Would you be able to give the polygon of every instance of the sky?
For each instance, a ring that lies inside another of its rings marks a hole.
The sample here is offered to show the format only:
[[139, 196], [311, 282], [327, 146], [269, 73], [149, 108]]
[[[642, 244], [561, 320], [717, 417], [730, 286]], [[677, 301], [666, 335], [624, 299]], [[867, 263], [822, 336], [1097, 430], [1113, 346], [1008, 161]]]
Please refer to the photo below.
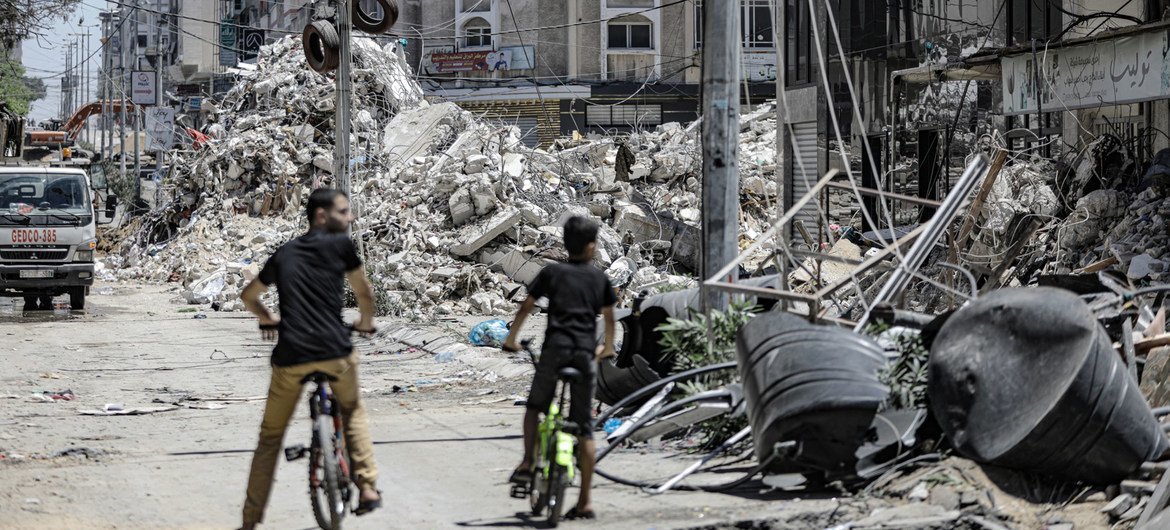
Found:
[[[58, 116], [61, 93], [61, 74], [65, 69], [67, 44], [77, 39], [73, 34], [85, 32], [87, 27], [91, 32], [90, 45], [95, 53], [86, 65], [89, 69], [91, 92], [86, 101], [93, 100], [97, 89], [96, 77], [99, 72], [101, 54], [97, 53], [100, 48], [100, 22], [98, 14], [106, 3], [101, 0], [82, 0], [77, 9], [65, 22], [58, 18], [48, 22], [52, 25], [43, 38], [31, 38], [23, 41], [23, 64], [27, 70], [26, 75], [45, 79], [48, 96], [32, 103], [29, 116], [37, 122]], [[79, 19], [83, 19], [83, 25], [78, 25]]]

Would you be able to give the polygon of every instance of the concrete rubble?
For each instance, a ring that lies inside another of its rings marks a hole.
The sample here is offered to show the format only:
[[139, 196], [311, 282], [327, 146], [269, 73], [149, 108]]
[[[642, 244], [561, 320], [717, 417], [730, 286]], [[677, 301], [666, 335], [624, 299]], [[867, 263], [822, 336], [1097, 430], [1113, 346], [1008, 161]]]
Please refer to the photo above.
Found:
[[[699, 127], [670, 123], [623, 139], [636, 156], [627, 181], [616, 180], [617, 144], [608, 136], [561, 142], [545, 150], [523, 146], [518, 129], [487, 124], [451, 103], [427, 103], [396, 44], [378, 47], [372, 40], [357, 38], [355, 46], [352, 182], [359, 219], [354, 227], [376, 290], [380, 314], [419, 318], [442, 314], [502, 314], [514, 310], [513, 303], [545, 260], [563, 259], [559, 226], [572, 214], [590, 215], [602, 223], [597, 261], [627, 293], [691, 287], [699, 255]], [[208, 148], [173, 163], [178, 169], [163, 187], [170, 199], [133, 227], [134, 232], [108, 261], [113, 277], [179, 282], [184, 301], [229, 310], [243, 309], [236, 296], [274, 249], [304, 230], [302, 202], [312, 188], [333, 185], [333, 81], [306, 68], [298, 39], [286, 38], [263, 48], [256, 66], [240, 71], [241, 81], [226, 96], [217, 119], [225, 130]], [[742, 226], [744, 242], [756, 238], [778, 214], [774, 151], [775, 119], [771, 103], [741, 118]]]

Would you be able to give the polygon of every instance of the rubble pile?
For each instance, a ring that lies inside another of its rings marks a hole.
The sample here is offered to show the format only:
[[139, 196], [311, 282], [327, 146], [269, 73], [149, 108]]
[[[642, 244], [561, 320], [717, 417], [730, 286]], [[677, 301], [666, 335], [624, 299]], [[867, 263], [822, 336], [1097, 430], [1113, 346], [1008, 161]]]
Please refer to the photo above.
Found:
[[[596, 261], [627, 294], [693, 287], [699, 257], [700, 153], [697, 125], [670, 123], [619, 139], [606, 137], [566, 140], [548, 150], [526, 148], [516, 127], [490, 125], [451, 103], [426, 102], [396, 44], [381, 48], [368, 39], [356, 38], [355, 47], [352, 182], [358, 220], [353, 227], [376, 290], [379, 313], [425, 319], [435, 314], [508, 313], [525, 294], [523, 288], [548, 260], [563, 259], [560, 228], [567, 216], [584, 213], [602, 221]], [[218, 117], [223, 132], [189, 160], [179, 160], [164, 188], [169, 197], [108, 260], [115, 277], [181, 282], [184, 301], [230, 310], [243, 309], [236, 296], [273, 250], [305, 230], [302, 202], [312, 188], [333, 184], [333, 80], [308, 70], [296, 39], [286, 38], [262, 49], [257, 65], [241, 72], [241, 81], [227, 94]], [[774, 155], [775, 119], [771, 103], [741, 118], [742, 238], [749, 242], [765, 230], [778, 213]]]

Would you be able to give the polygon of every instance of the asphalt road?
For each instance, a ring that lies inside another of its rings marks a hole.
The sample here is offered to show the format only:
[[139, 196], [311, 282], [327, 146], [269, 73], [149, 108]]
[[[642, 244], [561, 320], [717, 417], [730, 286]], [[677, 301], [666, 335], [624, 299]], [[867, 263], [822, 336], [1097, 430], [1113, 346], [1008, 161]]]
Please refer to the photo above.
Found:
[[[263, 405], [267, 385], [269, 344], [261, 342], [253, 319], [242, 313], [191, 313], [166, 286], [98, 285], [84, 314], [24, 313], [0, 298], [0, 453], [0, 529], [54, 529], [127, 528], [224, 529], [238, 526], [248, 468]], [[525, 515], [526, 502], [510, 498], [505, 480], [520, 453], [519, 424], [524, 410], [514, 403], [526, 394], [531, 369], [524, 360], [495, 350], [461, 347], [468, 326], [481, 318], [460, 318], [423, 325], [384, 321], [382, 337], [358, 343], [363, 354], [362, 381], [386, 505], [366, 517], [347, 519], [346, 528], [518, 528], [543, 526]], [[795, 527], [825, 527], [840, 521], [844, 504], [830, 498], [791, 503], [792, 494], [762, 490], [758, 483], [728, 494], [674, 492], [657, 496], [600, 479], [594, 495], [599, 521], [563, 524], [569, 528], [716, 528], [750, 519], [780, 517], [802, 522]], [[298, 529], [314, 527], [307, 493], [304, 460], [280, 465], [264, 528]], [[634, 478], [661, 478], [685, 468], [692, 456], [658, 448], [620, 451], [602, 467]], [[89, 416], [78, 412], [114, 404], [130, 407], [166, 407], [175, 402], [179, 409], [134, 416]], [[300, 407], [285, 443], [308, 443], [307, 413]], [[74, 399], [40, 401], [63, 390], [72, 390]], [[454, 352], [454, 361], [438, 363], [434, 353]], [[531, 333], [537, 335], [543, 322], [538, 317]]]

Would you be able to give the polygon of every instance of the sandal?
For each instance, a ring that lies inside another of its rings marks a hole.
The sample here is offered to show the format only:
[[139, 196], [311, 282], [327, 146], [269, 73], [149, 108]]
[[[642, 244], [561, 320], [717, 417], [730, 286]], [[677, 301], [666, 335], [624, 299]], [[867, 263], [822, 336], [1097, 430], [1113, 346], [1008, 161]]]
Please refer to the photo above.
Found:
[[517, 469], [513, 471], [508, 480], [511, 483], [521, 485], [525, 485], [530, 484], [533, 480], [533, 474], [531, 470], [525, 470]]
[[592, 520], [597, 518], [595, 512], [591, 510], [587, 511], [579, 511], [576, 506], [574, 507], [562, 517], [566, 520], [574, 520], [581, 519]]
[[382, 507], [382, 490], [377, 490], [379, 497], [378, 499], [374, 500], [359, 501], [358, 505], [352, 512], [357, 516], [361, 516], [373, 511]]

